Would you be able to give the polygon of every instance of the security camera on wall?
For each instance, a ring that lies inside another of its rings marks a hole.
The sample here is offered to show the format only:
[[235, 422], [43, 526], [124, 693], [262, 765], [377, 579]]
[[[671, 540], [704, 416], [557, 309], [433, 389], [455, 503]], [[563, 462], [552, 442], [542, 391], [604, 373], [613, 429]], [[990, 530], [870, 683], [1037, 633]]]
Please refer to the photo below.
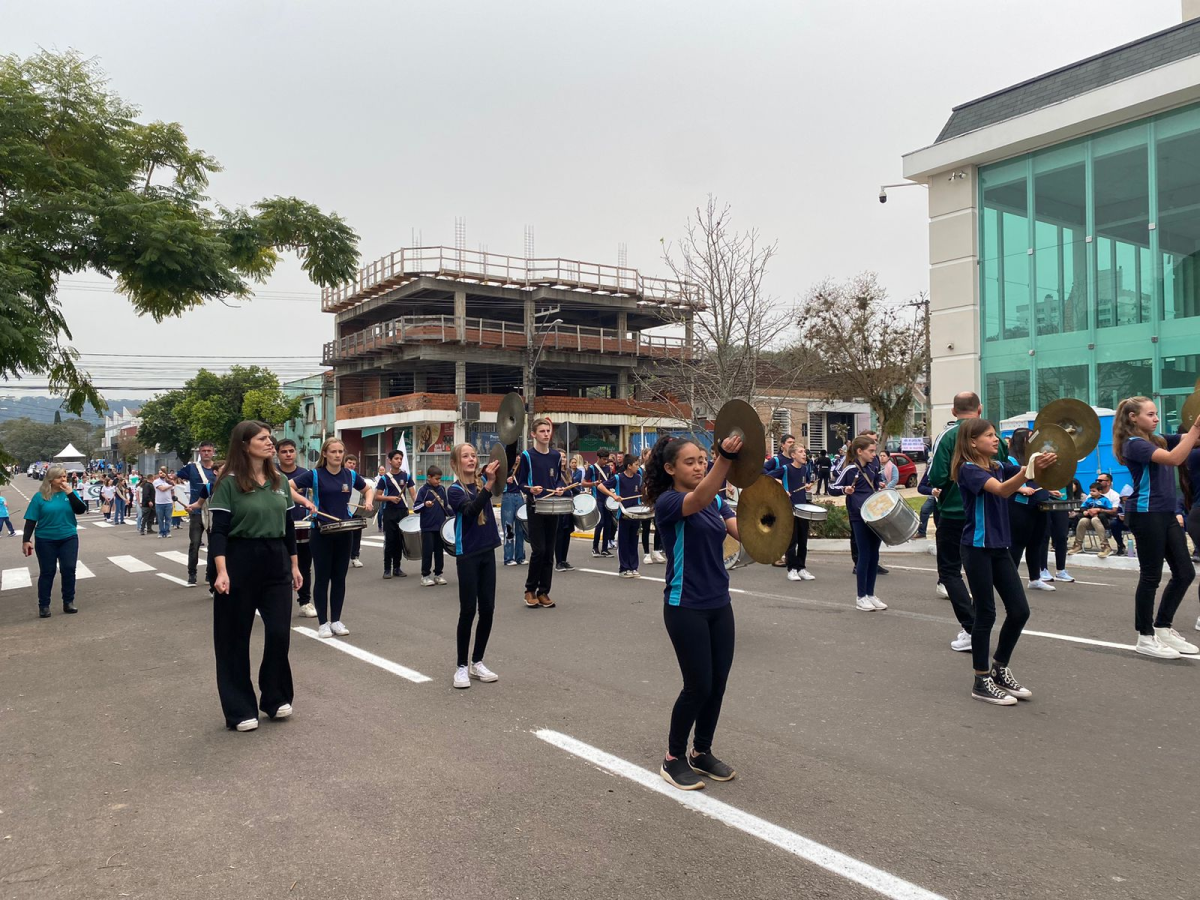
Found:
[[888, 198], [887, 195], [886, 190], [881, 189], [879, 196], [879, 203], [886, 203]]

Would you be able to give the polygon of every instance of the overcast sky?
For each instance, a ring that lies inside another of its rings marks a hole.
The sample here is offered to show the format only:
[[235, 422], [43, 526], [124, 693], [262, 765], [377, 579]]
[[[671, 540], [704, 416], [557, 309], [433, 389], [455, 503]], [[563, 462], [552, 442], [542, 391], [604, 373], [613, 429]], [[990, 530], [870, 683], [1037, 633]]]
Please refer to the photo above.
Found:
[[[521, 255], [525, 225], [535, 228], [537, 255], [616, 263], [619, 243], [627, 244], [629, 265], [662, 276], [660, 239], [678, 237], [689, 212], [711, 192], [733, 205], [736, 222], [780, 243], [768, 288], [783, 302], [792, 302], [817, 280], [873, 269], [896, 298], [912, 295], [927, 286], [926, 191], [903, 189], [879, 205], [878, 186], [900, 180], [901, 154], [932, 143], [952, 106], [1180, 22], [1180, 0], [1013, 0], [981, 4], [957, 0], [816, 0], [540, 2], [285, 2], [278, 0], [188, 3], [0, 0], [0, 52], [28, 55], [40, 47], [77, 50], [98, 59], [116, 90], [149, 118], [181, 122], [191, 141], [224, 164], [210, 193], [228, 206], [278, 194], [299, 196], [342, 215], [360, 235], [364, 262], [409, 244], [415, 229], [427, 245], [454, 245], [454, 217], [466, 218], [468, 248]], [[97, 274], [73, 276], [60, 292], [81, 352], [293, 356], [287, 376], [319, 360], [321, 343], [332, 338], [333, 317], [320, 312], [318, 292], [290, 259], [264, 287], [264, 296], [238, 310], [217, 305], [159, 326], [135, 317], [124, 300], [105, 291]], [[91, 357], [99, 385], [132, 382], [111, 358]], [[187, 366], [132, 383], [179, 382]]]

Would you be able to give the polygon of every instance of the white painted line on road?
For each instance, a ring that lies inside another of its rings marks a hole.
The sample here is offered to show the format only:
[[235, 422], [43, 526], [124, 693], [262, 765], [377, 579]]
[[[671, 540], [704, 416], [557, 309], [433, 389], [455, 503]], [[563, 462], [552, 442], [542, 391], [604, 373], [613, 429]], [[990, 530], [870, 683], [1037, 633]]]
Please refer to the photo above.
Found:
[[414, 683], [422, 683], [432, 681], [430, 677], [386, 659], [370, 652], [346, 643], [339, 638], [324, 639], [320, 638], [315, 630], [301, 626], [293, 627], [293, 631], [316, 640], [321, 644], [329, 646], [390, 672]]
[[941, 896], [868, 864], [697, 791], [682, 791], [669, 785], [657, 774], [556, 731], [542, 729], [533, 732], [536, 737], [580, 758], [605, 771], [628, 779], [649, 790], [671, 799], [684, 806], [779, 848], [799, 858], [815, 864], [829, 872], [896, 900], [945, 900]]
[[156, 554], [170, 561], [184, 565], [188, 565], [188, 555], [184, 552], [172, 550], [173, 551], [160, 551]]
[[109, 561], [128, 572], [133, 573], [151, 571], [156, 571], [154, 567], [132, 556], [126, 555], [108, 557]]
[[386, 546], [382, 540], [371, 538], [363, 538], [360, 544], [380, 548]]
[[0, 590], [6, 590], [32, 587], [32, 582], [30, 573], [27, 567], [14, 568], [4, 569], [0, 574]]
[[[925, 572], [936, 574], [937, 568], [917, 567], [893, 564], [889, 562], [887, 568], [900, 570]], [[1113, 584], [1105, 583], [1100, 583], [1078, 580], [1073, 583], [1088, 586], [1114, 586]], [[1069, 582], [1058, 582], [1061, 583], [1071, 583]]]
[[[1060, 634], [1035, 631], [1026, 629], [1021, 634], [1055, 639], [1073, 643], [1125, 650], [1135, 652], [1135, 645], [1092, 639]], [[1193, 655], [1181, 655], [1181, 659], [1200, 662], [1200, 657]]]
[[79, 580], [95, 577], [94, 573], [81, 561], [77, 561], [76, 566], [76, 578]]
[[94, 527], [101, 528], [108, 528], [115, 527], [111, 523], [98, 521], [94, 523]]
[[186, 587], [188, 584], [186, 580], [174, 576], [166, 573], [159, 572], [155, 573], [160, 577], [172, 582]]

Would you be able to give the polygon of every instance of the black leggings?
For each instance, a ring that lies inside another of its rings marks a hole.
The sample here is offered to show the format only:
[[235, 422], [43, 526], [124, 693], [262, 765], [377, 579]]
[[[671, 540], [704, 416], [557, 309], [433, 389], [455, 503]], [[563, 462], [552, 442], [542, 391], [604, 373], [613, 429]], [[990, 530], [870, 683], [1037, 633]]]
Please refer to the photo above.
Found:
[[1040, 580], [1042, 542], [1046, 533], [1047, 524], [1046, 516], [1033, 502], [1021, 503], [1011, 501], [1008, 503], [1012, 541], [1010, 552], [1014, 564], [1019, 568], [1021, 557], [1025, 558], [1030, 581]]
[[668, 754], [674, 757], [682, 757], [686, 750], [687, 740], [694, 724], [695, 732], [693, 746], [698, 754], [710, 751], [734, 654], [735, 626], [731, 602], [714, 609], [695, 609], [679, 606], [664, 605], [664, 622], [675, 651], [683, 678], [683, 688], [673, 707], [668, 742]]
[[607, 544], [612, 540], [616, 522], [614, 514], [605, 505], [606, 498], [602, 495], [596, 499], [600, 506], [601, 522], [594, 528], [593, 545], [593, 552], [599, 552], [607, 549]]
[[[1135, 625], [1140, 635], [1154, 635], [1154, 627], [1171, 627], [1175, 613], [1195, 576], [1193, 565], [1188, 554], [1184, 532], [1171, 512], [1131, 512], [1126, 512], [1126, 520], [1135, 537], [1139, 569], [1139, 577], [1135, 597]], [[1163, 593], [1158, 609], [1157, 616], [1153, 616], [1155, 596], [1162, 577], [1164, 558], [1172, 575]]]
[[528, 567], [525, 590], [536, 595], [549, 595], [552, 585], [555, 561], [555, 553], [561, 516], [534, 513], [530, 514], [526, 527], [532, 551]]
[[[1185, 520], [1185, 526], [1187, 534], [1191, 537], [1195, 554], [1200, 554], [1200, 498], [1194, 502], [1189, 514]], [[1195, 488], [1200, 491], [1200, 484]]]
[[1039, 563], [1041, 569], [1048, 569], [1050, 540], [1054, 542], [1056, 571], [1063, 571], [1066, 567], [1070, 526], [1069, 513], [1065, 510], [1052, 510], [1047, 513], [1048, 518], [1046, 532], [1042, 539]]
[[[644, 519], [641, 523], [641, 539], [643, 554], [650, 554], [650, 549], [651, 519]], [[655, 551], [661, 551], [662, 547], [661, 537], [657, 528], [655, 528], [653, 534], [653, 546]]]
[[361, 532], [324, 533], [318, 532], [311, 536], [310, 545], [314, 571], [313, 601], [317, 611], [319, 625], [332, 621], [340, 621], [345, 597], [345, 582], [351, 556], [352, 536]]
[[[297, 540], [297, 560], [302, 578], [302, 584], [297, 593], [297, 604], [302, 605], [308, 604], [311, 600], [312, 578], [312, 562], [311, 545], [309, 540], [301, 541]], [[209, 581], [210, 585], [214, 578], [210, 577]]]
[[496, 568], [494, 547], [468, 555], [456, 557], [456, 562], [459, 590], [460, 611], [456, 634], [457, 644], [457, 666], [467, 666], [472, 624], [478, 610], [478, 623], [476, 627], [474, 650], [470, 657], [471, 662], [479, 662], [483, 660], [492, 626], [495, 606]]
[[1002, 666], [1008, 666], [1013, 650], [1030, 615], [1029, 607], [1017, 569], [1008, 548], [980, 548], [962, 545], [963, 565], [974, 601], [974, 625], [972, 631], [972, 657], [976, 672], [990, 671], [989, 650], [991, 633], [996, 617], [995, 592], [999, 593], [1006, 612], [1005, 622], [1001, 628], [994, 658]]
[[571, 540], [574, 529], [574, 516], [565, 514], [560, 517], [560, 525], [555, 540], [555, 564], [559, 565], [567, 563]]
[[807, 550], [810, 524], [808, 519], [794, 518], [792, 539], [788, 546], [786, 553], [786, 565], [788, 570], [798, 570], [806, 568]]

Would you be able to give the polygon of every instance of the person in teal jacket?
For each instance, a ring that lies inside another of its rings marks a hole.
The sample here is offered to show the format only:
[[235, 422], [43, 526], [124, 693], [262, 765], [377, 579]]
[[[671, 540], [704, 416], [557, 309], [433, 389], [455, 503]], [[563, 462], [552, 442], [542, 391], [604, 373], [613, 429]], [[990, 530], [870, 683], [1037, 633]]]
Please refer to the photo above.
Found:
[[0, 495], [0, 531], [7, 525], [9, 537], [16, 533], [12, 524], [6, 498]]
[[[47, 473], [38, 492], [31, 501], [25, 513], [22, 549], [25, 556], [30, 557], [36, 551], [39, 567], [38, 587], [37, 592], [40, 618], [50, 618], [51, 592], [56, 571], [61, 571], [63, 612], [70, 614], [78, 612], [74, 604], [78, 555], [77, 515], [86, 511], [86, 505], [77, 493], [68, 488], [67, 474], [63, 466], [52, 466]], [[33, 539], [36, 530], [37, 537], [36, 548]]]

